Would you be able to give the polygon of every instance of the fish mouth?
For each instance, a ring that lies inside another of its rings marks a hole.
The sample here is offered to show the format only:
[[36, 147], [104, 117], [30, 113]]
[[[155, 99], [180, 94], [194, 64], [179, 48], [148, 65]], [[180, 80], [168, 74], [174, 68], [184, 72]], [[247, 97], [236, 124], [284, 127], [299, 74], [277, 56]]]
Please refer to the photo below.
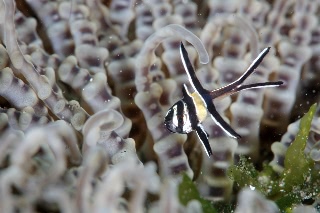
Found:
[[166, 122], [165, 120], [164, 125], [166, 128], [168, 130], [173, 133], [174, 133], [178, 132], [175, 130], [177, 129], [171, 122], [167, 121]]

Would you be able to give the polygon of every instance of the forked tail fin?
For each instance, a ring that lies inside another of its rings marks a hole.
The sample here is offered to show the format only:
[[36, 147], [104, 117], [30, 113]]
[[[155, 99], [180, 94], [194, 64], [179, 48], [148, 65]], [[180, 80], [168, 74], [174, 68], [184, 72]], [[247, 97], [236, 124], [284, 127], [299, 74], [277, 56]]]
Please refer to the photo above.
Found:
[[274, 87], [282, 85], [284, 83], [281, 81], [272, 82], [252, 83], [254, 84], [241, 85], [255, 70], [263, 60], [263, 59], [268, 53], [270, 49], [270, 47], [266, 48], [265, 48], [251, 64], [248, 68], [243, 75], [233, 82], [223, 87], [218, 89], [211, 92], [210, 93], [211, 98], [213, 99], [217, 98], [221, 98], [225, 96], [231, 95], [240, 91], [248, 89], [252, 89], [268, 87]]

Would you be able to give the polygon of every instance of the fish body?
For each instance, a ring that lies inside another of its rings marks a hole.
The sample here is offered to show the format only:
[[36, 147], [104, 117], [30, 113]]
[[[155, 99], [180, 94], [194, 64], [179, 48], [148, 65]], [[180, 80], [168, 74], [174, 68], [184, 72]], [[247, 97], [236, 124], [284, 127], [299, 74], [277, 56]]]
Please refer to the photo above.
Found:
[[196, 109], [197, 117], [200, 123], [207, 117], [207, 110], [205, 106], [205, 104], [202, 99], [200, 95], [196, 92], [192, 93], [191, 92], [191, 96], [194, 102], [195, 107]]
[[188, 56], [188, 54], [182, 42], [181, 41], [180, 50], [181, 60], [188, 76], [189, 81], [195, 92], [190, 93], [184, 83], [182, 90], [183, 98], [175, 103], [172, 107], [169, 108], [164, 120], [164, 124], [168, 130], [174, 133], [186, 134], [195, 131], [204, 147], [204, 149], [209, 157], [212, 155], [212, 150], [208, 139], [208, 135], [201, 124], [201, 123], [206, 117], [208, 111], [213, 119], [229, 136], [239, 139], [241, 136], [233, 130], [233, 128], [226, 122], [224, 120], [217, 111], [213, 103], [213, 99], [224, 97], [238, 92], [242, 90], [257, 88], [272, 87], [283, 85], [283, 81], [256, 83], [244, 85], [242, 84], [254, 71], [262, 61], [265, 56], [269, 51], [270, 47], [264, 49], [252, 63], [243, 75], [233, 82], [221, 88], [211, 91], [204, 89], [201, 84], [196, 75]]

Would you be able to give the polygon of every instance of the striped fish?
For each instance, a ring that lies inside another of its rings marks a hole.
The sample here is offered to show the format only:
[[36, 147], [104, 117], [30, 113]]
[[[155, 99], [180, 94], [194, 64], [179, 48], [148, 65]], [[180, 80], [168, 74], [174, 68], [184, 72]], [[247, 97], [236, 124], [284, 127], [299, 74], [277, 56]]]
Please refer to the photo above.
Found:
[[201, 122], [207, 117], [207, 111], [209, 111], [210, 115], [217, 125], [221, 127], [228, 135], [237, 139], [241, 138], [241, 137], [221, 116], [217, 111], [213, 103], [213, 99], [228, 96], [243, 90], [249, 89], [280, 86], [284, 83], [281, 81], [257, 83], [242, 85], [242, 84], [254, 71], [259, 65], [270, 50], [270, 47], [264, 49], [252, 63], [243, 75], [233, 82], [221, 88], [211, 91], [204, 89], [201, 84], [196, 75], [192, 65], [189, 59], [188, 54], [182, 42], [181, 41], [180, 50], [181, 60], [188, 76], [191, 85], [196, 92], [192, 93], [189, 92], [185, 84], [182, 86], [183, 98], [174, 104], [168, 111], [165, 117], [164, 124], [168, 130], [175, 133], [186, 134], [195, 130], [209, 158], [212, 154], [212, 150], [208, 139], [208, 135], [201, 124]]

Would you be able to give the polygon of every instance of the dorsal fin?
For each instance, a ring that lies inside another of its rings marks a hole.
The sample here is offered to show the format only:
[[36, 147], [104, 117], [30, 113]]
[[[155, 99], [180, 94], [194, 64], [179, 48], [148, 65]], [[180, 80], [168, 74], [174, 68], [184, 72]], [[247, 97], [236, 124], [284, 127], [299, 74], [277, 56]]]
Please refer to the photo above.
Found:
[[195, 72], [188, 56], [188, 54], [182, 42], [181, 41], [180, 49], [180, 53], [182, 62], [185, 69], [187, 73], [189, 80], [190, 83], [194, 90], [200, 94], [203, 94], [211, 92], [203, 88], [195, 73]]

